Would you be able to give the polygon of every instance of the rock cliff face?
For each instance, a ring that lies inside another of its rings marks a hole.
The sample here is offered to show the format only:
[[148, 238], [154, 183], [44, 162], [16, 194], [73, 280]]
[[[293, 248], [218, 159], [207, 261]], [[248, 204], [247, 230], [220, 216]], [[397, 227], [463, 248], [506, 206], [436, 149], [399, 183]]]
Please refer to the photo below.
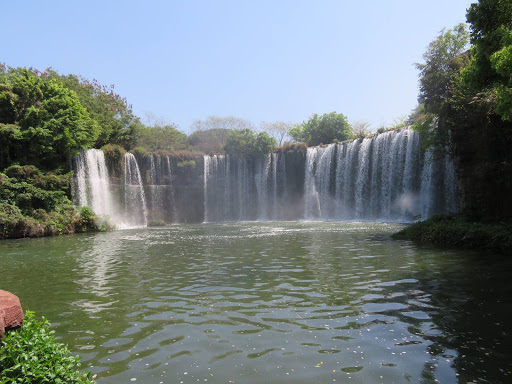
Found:
[[468, 128], [455, 130], [453, 137], [454, 143], [455, 164], [460, 193], [462, 212], [477, 219], [512, 219], [512, 124], [502, 122], [498, 116], [493, 116], [485, 120], [474, 120]]
[[0, 339], [4, 335], [6, 331], [20, 326], [23, 322], [24, 317], [22, 308], [18, 297], [9, 292], [0, 289]]

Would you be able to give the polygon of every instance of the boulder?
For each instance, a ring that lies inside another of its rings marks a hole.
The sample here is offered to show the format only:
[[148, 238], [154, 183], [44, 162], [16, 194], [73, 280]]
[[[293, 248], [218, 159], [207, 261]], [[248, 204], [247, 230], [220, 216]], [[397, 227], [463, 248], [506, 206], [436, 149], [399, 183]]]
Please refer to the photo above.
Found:
[[19, 298], [11, 293], [0, 289], [0, 338], [4, 335], [6, 331], [20, 326], [23, 322], [24, 317], [22, 308], [20, 302]]

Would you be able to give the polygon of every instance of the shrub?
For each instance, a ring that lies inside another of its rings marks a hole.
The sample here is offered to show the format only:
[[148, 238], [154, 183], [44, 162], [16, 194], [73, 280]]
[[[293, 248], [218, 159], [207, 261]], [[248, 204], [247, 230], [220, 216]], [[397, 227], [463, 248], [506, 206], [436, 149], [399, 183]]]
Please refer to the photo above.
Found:
[[292, 143], [288, 142], [285, 142], [282, 146], [278, 147], [275, 148], [275, 152], [287, 153], [288, 152], [306, 152], [307, 150], [307, 144], [303, 142], [296, 142]]
[[187, 160], [179, 161], [177, 164], [178, 168], [191, 168], [191, 169], [195, 168], [196, 164], [195, 160], [189, 159], [191, 160]]
[[51, 330], [49, 322], [43, 317], [41, 322], [36, 321], [33, 311], [27, 311], [23, 325], [18, 329], [9, 332], [2, 341], [3, 346], [0, 350], [0, 370], [2, 374], [0, 380], [1, 384], [14, 383], [75, 383], [80, 384], [93, 383], [91, 372], [80, 372], [81, 365], [79, 356], [71, 356], [67, 346], [57, 342], [54, 337], [55, 332]]
[[161, 220], [153, 220], [148, 223], [149, 228], [150, 227], [159, 227], [166, 226], [166, 225], [165, 221]]
[[439, 214], [433, 216], [427, 220], [416, 223], [393, 235], [393, 239], [408, 239], [423, 244], [428, 244], [440, 247], [467, 248], [468, 249], [485, 249], [503, 252], [510, 252], [512, 249], [512, 223], [494, 222], [477, 222], [456, 214], [443, 215]]
[[6, 168], [4, 172], [6, 176], [18, 179], [23, 180], [31, 179], [41, 173], [39, 169], [32, 165], [21, 166], [19, 165], [13, 165], [7, 168]]

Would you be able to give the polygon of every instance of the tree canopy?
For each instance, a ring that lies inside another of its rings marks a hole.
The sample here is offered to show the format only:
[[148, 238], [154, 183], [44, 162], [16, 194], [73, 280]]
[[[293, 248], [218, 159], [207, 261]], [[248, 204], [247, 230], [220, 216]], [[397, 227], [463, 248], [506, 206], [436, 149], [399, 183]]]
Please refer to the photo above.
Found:
[[155, 152], [160, 150], [167, 151], [181, 150], [187, 148], [187, 135], [177, 129], [176, 125], [170, 124], [158, 125], [148, 126], [142, 125], [136, 128], [134, 134], [134, 139], [136, 147], [141, 147], [150, 152]]
[[127, 102], [127, 100], [115, 92], [115, 86], [112, 84], [108, 86], [101, 84], [98, 80], [94, 79], [91, 81], [81, 76], [71, 74], [67, 75], [62, 75], [52, 69], [47, 69], [45, 72], [33, 71], [37, 74], [42, 74], [44, 78], [52, 79], [62, 84], [62, 86], [75, 92], [81, 104], [87, 111], [93, 120], [96, 121], [101, 128], [96, 142], [94, 147], [100, 147], [106, 144], [117, 144], [130, 149], [134, 144], [133, 142], [135, 130], [141, 126], [140, 120], [133, 113], [131, 107]]
[[36, 73], [25, 68], [11, 69], [3, 68], [0, 72], [0, 150], [0, 169], [16, 162], [23, 164], [32, 164], [48, 168], [55, 168], [66, 162], [69, 157], [74, 154], [81, 148], [89, 148], [93, 146], [99, 136], [101, 128], [97, 122], [91, 118], [87, 111], [80, 102], [75, 92], [66, 88], [56, 80], [50, 79], [44, 79]]
[[290, 130], [290, 135], [294, 140], [306, 142], [307, 144], [312, 146], [331, 143], [338, 141], [350, 140], [353, 136], [351, 127], [348, 122], [347, 118], [342, 113], [331, 112], [320, 116], [317, 114], [313, 114], [309, 120], [296, 125]]
[[442, 112], [446, 102], [451, 95], [452, 83], [458, 76], [461, 68], [467, 61], [467, 56], [463, 55], [467, 48], [469, 41], [469, 33], [465, 24], [461, 23], [451, 29], [447, 30], [443, 29], [435, 40], [431, 42], [423, 56], [425, 63], [416, 63], [415, 66], [420, 72], [420, 85], [419, 102], [423, 104], [427, 112], [438, 114]]
[[471, 26], [471, 42], [473, 46], [471, 50], [471, 62], [463, 69], [461, 78], [458, 84], [459, 95], [459, 102], [466, 102], [468, 98], [477, 96], [481, 99], [491, 100], [491, 108], [505, 120], [512, 121], [512, 2], [508, 0], [481, 0], [477, 3], [472, 4], [467, 13], [467, 19]]
[[233, 130], [228, 133], [225, 148], [226, 153], [238, 156], [256, 156], [266, 154], [272, 152], [276, 144], [275, 139], [271, 137], [265, 132], [261, 132], [256, 134], [251, 129], [243, 129], [239, 130]]

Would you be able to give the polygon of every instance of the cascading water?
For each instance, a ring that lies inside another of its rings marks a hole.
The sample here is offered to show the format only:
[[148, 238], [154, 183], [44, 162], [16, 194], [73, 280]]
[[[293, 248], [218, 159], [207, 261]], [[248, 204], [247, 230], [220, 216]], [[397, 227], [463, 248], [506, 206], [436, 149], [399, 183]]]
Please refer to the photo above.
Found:
[[98, 216], [108, 216], [115, 221], [119, 216], [119, 212], [115, 207], [109, 185], [109, 175], [105, 161], [104, 154], [101, 150], [92, 149], [85, 151], [81, 151], [74, 160], [75, 176], [74, 199], [76, 204], [80, 206], [89, 206]]
[[[432, 159], [429, 153], [421, 156], [419, 134], [411, 129], [384, 132], [373, 137], [320, 147], [311, 147], [307, 149], [304, 162], [303, 197], [294, 201], [287, 197], [293, 191], [288, 189], [286, 178], [286, 157], [283, 153], [276, 153], [254, 160], [252, 164], [248, 163], [243, 172], [234, 170], [227, 157], [219, 156], [220, 166], [214, 169], [210, 164], [216, 157], [205, 157], [205, 187], [205, 207], [209, 213], [224, 197], [224, 215], [208, 216], [208, 221], [228, 221], [242, 219], [276, 220], [293, 219], [408, 221], [419, 215], [424, 219], [437, 212], [454, 212], [458, 209], [456, 184], [453, 163], [448, 157], [436, 160]], [[284, 215], [283, 206], [302, 203], [302, 209]], [[225, 198], [236, 194], [236, 204], [225, 205], [233, 198]], [[251, 205], [256, 205], [255, 214], [251, 215]], [[216, 184], [216, 189], [209, 187]]]
[[[409, 221], [420, 214], [423, 219], [437, 213], [458, 211], [454, 164], [448, 156], [433, 160], [431, 153], [421, 153], [419, 134], [411, 129], [403, 129], [353, 141], [285, 152], [277, 152], [257, 158], [243, 158], [227, 155], [203, 156], [204, 167], [188, 169], [178, 162], [172, 163], [169, 157], [157, 155], [137, 159], [132, 153], [125, 154], [123, 165], [109, 175], [102, 150], [82, 151], [73, 161], [75, 169], [74, 199], [77, 204], [90, 206], [98, 215], [108, 215], [118, 227], [146, 226], [149, 221], [170, 222], [188, 221], [187, 212], [195, 210], [193, 221], [215, 222], [247, 220], [354, 220]], [[179, 180], [177, 187], [179, 212], [176, 212], [174, 180], [177, 176]], [[179, 176], [172, 175], [175, 170]]]
[[310, 220], [316, 218], [320, 216], [320, 205], [319, 196], [316, 185], [315, 178], [315, 171], [316, 159], [318, 152], [318, 148], [313, 147], [307, 149], [306, 159], [305, 174], [305, 184], [304, 188], [305, 192], [304, 201], [305, 201], [304, 212], [304, 218]]
[[134, 155], [130, 153], [125, 153], [125, 203], [126, 221], [129, 226], [147, 226], [148, 222], [148, 213], [142, 180], [137, 161]]

